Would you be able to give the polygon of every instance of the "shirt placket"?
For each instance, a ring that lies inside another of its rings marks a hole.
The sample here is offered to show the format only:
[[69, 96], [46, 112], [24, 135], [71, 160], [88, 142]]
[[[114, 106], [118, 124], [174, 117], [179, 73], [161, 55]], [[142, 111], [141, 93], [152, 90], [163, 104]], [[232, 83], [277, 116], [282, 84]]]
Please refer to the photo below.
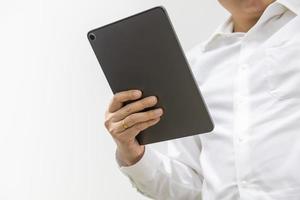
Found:
[[247, 61], [247, 55], [250, 55], [250, 53], [245, 42], [241, 41], [241, 47], [239, 57], [237, 60], [237, 71], [236, 76], [234, 79], [234, 91], [233, 95], [234, 101], [234, 129], [233, 140], [235, 152], [236, 169], [237, 183], [240, 193], [241, 199], [243, 199], [243, 191], [249, 187], [249, 181], [243, 173], [247, 169], [249, 162], [249, 146], [248, 146], [250, 126], [250, 119], [249, 84], [249, 75], [250, 67]]

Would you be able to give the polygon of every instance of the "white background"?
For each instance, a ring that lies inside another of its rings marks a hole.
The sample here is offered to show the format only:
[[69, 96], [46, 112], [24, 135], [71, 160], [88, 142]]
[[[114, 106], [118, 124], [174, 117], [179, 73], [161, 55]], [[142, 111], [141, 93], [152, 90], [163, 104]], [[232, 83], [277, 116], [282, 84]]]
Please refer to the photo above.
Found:
[[[179, 38], [185, 51], [207, 38], [210, 34], [225, 17], [226, 13], [218, 4], [217, 0], [191, 0], [187, 1], [171, 0], [80, 0], [11, 0], [7, 1], [1, 0], [0, 5], [0, 200], [90, 200], [103, 199], [107, 200], [140, 199], [147, 199], [136, 192], [126, 178], [119, 171], [114, 158], [115, 145], [103, 125], [103, 114], [112, 94], [86, 38], [86, 34], [89, 30], [158, 5], [165, 5]], [[163, 151], [163, 142], [155, 147]]]

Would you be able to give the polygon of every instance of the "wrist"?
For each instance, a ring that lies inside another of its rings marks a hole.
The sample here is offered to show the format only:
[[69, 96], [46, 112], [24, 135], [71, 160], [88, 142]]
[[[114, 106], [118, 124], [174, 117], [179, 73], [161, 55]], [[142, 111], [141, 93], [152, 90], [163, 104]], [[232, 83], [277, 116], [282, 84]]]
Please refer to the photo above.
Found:
[[145, 152], [145, 148], [144, 146], [140, 146], [140, 148], [131, 149], [119, 147], [119, 145], [116, 150], [116, 157], [119, 162], [120, 165], [123, 166], [127, 166], [127, 167], [135, 164], [142, 158]]

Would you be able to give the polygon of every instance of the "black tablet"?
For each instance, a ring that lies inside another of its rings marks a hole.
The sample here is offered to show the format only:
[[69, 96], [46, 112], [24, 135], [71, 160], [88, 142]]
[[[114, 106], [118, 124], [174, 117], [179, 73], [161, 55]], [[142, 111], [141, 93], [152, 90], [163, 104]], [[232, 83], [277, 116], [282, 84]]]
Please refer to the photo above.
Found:
[[152, 108], [163, 107], [164, 113], [160, 122], [154, 126], [147, 129], [138, 135], [137, 139], [140, 144], [147, 144], [210, 132], [214, 127], [213, 123], [199, 89], [187, 61], [169, 18], [165, 8], [161, 7], [156, 7], [145, 11], [99, 28], [93, 30], [88, 33], [88, 38], [102, 69], [113, 92], [114, 93], [132, 89], [140, 89], [143, 93], [143, 97], [152, 96], [157, 96], [159, 100], [158, 104]]

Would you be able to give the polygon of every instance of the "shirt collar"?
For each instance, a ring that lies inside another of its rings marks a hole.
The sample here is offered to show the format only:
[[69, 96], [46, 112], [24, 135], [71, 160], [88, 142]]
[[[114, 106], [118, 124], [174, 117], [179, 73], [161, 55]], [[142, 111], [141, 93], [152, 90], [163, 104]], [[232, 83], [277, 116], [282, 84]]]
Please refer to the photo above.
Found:
[[283, 5], [289, 9], [289, 10], [293, 12], [297, 15], [299, 16], [300, 14], [300, 1], [298, 0], [277, 0], [277, 2]]
[[[228, 17], [227, 18], [223, 24], [219, 26], [215, 32], [209, 37], [209, 39], [204, 42], [202, 51], [206, 51], [209, 48], [210, 44], [217, 38], [222, 35], [227, 35], [240, 34], [242, 33], [233, 33], [233, 27], [232, 16]], [[297, 15], [300, 15], [300, 0], [277, 0], [277, 1], [273, 3], [278, 3], [284, 6], [289, 10], [293, 12]]]
[[210, 44], [212, 44], [218, 37], [223, 36], [228, 36], [236, 34], [241, 34], [239, 33], [233, 33], [233, 23], [231, 15], [229, 18], [228, 16], [224, 23], [220, 25], [212, 35], [205, 41], [203, 45], [203, 49], [201, 50], [205, 51], [209, 48]]

